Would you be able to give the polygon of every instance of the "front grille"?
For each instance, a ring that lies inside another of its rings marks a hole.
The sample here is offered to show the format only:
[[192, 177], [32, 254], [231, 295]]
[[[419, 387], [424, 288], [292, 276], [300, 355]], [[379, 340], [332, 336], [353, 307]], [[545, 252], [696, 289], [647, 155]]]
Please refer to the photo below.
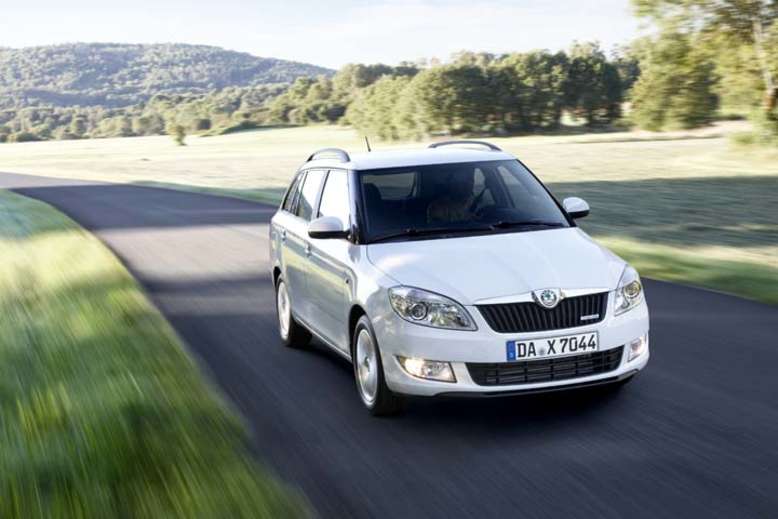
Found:
[[[479, 305], [478, 309], [493, 330], [500, 333], [534, 332], [576, 327], [599, 322], [603, 320], [606, 312], [608, 292], [590, 294], [562, 299], [554, 309], [547, 309], [533, 302], [528, 302], [501, 304]], [[589, 319], [582, 320], [582, 316]]]
[[548, 382], [582, 377], [604, 373], [615, 370], [620, 364], [624, 346], [619, 347], [599, 352], [563, 357], [538, 360], [502, 363], [468, 363], [467, 367], [471, 377], [476, 384], [483, 386], [492, 386], [526, 384]]

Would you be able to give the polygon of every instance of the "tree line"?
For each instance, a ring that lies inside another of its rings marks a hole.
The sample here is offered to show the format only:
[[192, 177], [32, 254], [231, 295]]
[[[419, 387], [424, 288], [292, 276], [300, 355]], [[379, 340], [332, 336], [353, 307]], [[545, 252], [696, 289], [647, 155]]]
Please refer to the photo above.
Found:
[[253, 87], [231, 87], [204, 94], [157, 94], [147, 101], [125, 108], [32, 106], [18, 109], [0, 110], [0, 142], [22, 142], [55, 139], [62, 140], [89, 138], [122, 137], [170, 134], [215, 133], [222, 133], [259, 126], [268, 122], [268, 101], [276, 97], [286, 89], [286, 85], [264, 85]]
[[301, 75], [290, 84], [231, 87], [196, 93], [164, 93], [124, 108], [42, 106], [0, 108], [0, 141], [144, 135], [174, 132], [180, 142], [187, 132], [225, 132], [271, 124], [341, 123], [351, 125], [363, 134], [384, 139], [419, 139], [431, 134], [506, 134], [553, 130], [569, 120], [594, 128], [623, 123], [654, 131], [705, 126], [724, 114], [749, 115], [756, 129], [749, 138], [764, 143], [778, 143], [778, 0], [632, 0], [637, 16], [651, 21], [657, 31], [607, 55], [596, 43], [578, 43], [565, 52], [536, 51], [504, 54], [460, 52], [445, 63], [403, 63], [397, 66], [351, 64], [333, 74]]
[[[642, 37], [607, 57], [596, 44], [576, 44], [567, 52], [537, 51], [502, 55], [462, 52], [446, 65], [422, 67], [376, 68], [351, 65], [331, 78], [298, 79], [290, 90], [271, 104], [274, 119], [299, 124], [340, 121], [355, 126], [360, 132], [387, 139], [419, 138], [432, 133], [469, 133], [492, 134], [524, 132], [558, 128], [565, 113], [592, 127], [607, 125], [621, 119], [624, 123], [653, 131], [702, 127], [723, 116], [750, 117], [754, 130], [747, 138], [760, 143], [778, 144], [778, 0], [631, 0], [637, 17], [650, 21], [657, 30], [652, 36]], [[361, 70], [361, 83], [348, 79]]]
[[350, 124], [363, 133], [385, 139], [419, 138], [434, 133], [506, 133], [525, 132], [559, 127], [564, 112], [572, 114], [591, 126], [608, 125], [620, 117], [624, 91], [634, 82], [638, 68], [628, 57], [619, 56], [609, 59], [597, 44], [575, 44], [569, 52], [537, 51], [499, 55], [484, 53], [460, 52], [449, 63], [423, 67], [405, 63], [397, 67], [348, 65], [331, 77], [300, 78], [283, 94], [270, 103], [270, 114], [274, 121], [296, 124], [335, 122]]

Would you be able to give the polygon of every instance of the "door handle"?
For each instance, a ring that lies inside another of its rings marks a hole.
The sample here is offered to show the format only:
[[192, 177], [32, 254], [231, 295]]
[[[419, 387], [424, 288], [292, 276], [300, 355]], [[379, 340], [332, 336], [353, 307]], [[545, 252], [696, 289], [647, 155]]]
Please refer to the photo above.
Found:
[[287, 233], [285, 229], [282, 229], [281, 234], [281, 241], [284, 242], [285, 242], [287, 237]]
[[305, 248], [305, 252], [306, 256], [310, 256], [311, 254], [311, 245], [308, 243], [306, 243]]

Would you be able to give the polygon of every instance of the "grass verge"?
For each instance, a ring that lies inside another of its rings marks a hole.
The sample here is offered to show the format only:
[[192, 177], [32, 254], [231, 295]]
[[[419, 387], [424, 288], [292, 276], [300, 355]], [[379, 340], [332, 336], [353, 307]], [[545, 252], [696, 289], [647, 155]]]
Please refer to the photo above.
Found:
[[166, 322], [149, 303], [120, 263], [101, 243], [48, 205], [0, 190], [0, 458], [0, 517], [101, 517], [299, 517], [307, 514], [303, 499], [274, 480], [251, 460], [244, 426], [206, 382]]
[[629, 262], [645, 277], [706, 288], [770, 304], [778, 305], [778, 269], [766, 265], [712, 258], [690, 251], [686, 251], [673, 247], [644, 243], [618, 238], [602, 238], [597, 240]]

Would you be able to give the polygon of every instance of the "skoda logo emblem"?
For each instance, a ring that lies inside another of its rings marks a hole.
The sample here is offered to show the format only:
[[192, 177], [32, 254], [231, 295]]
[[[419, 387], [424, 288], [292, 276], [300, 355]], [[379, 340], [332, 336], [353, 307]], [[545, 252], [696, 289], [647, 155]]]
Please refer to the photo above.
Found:
[[557, 306], [559, 302], [562, 298], [560, 289], [544, 289], [533, 292], [533, 297], [537, 304], [547, 309], [551, 309]]

